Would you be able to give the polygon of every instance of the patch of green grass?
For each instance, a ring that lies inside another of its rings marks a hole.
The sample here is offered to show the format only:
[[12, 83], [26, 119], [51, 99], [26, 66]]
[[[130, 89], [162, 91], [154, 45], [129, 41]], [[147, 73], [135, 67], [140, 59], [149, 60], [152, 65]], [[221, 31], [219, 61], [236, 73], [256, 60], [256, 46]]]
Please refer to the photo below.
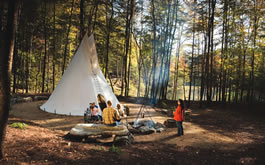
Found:
[[99, 146], [98, 149], [100, 151], [105, 151], [105, 149], [103, 147]]
[[120, 154], [122, 153], [120, 147], [118, 147], [114, 145], [113, 144], [111, 148], [109, 148], [109, 152], [112, 152]]
[[91, 149], [91, 150], [104, 151], [106, 150], [101, 146], [93, 146]]
[[24, 128], [28, 127], [28, 125], [24, 123], [16, 122], [15, 122], [11, 124], [10, 127], [15, 128], [22, 129], [26, 129]]

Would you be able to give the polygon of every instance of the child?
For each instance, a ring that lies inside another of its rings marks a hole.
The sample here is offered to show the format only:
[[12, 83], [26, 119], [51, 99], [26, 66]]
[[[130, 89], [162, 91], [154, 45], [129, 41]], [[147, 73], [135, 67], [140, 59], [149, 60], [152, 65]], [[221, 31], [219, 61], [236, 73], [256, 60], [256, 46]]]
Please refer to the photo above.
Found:
[[184, 119], [184, 105], [183, 100], [179, 99], [177, 103], [178, 103], [178, 105], [175, 112], [174, 113], [174, 119], [176, 120], [178, 129], [178, 134], [176, 135], [180, 136], [184, 135], [182, 123]]
[[97, 105], [96, 106], [94, 102], [93, 101], [91, 108], [91, 113], [93, 117], [94, 115], [95, 119], [96, 117], [98, 121], [99, 118], [102, 122], [102, 116], [99, 115], [99, 109]]
[[123, 117], [123, 112], [121, 108], [121, 105], [119, 104], [117, 104], [117, 109], [116, 109], [118, 113], [118, 115], [120, 119], [120, 120], [116, 120], [116, 125], [120, 125], [120, 122], [122, 115]]

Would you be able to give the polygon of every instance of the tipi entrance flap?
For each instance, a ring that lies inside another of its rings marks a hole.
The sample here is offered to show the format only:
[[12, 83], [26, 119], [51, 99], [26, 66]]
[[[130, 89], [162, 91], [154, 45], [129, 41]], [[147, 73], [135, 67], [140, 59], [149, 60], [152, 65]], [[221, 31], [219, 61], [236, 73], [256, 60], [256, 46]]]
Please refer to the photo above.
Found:
[[89, 37], [85, 35], [78, 49], [72, 59], [70, 63], [60, 81], [51, 95], [47, 102], [39, 108], [48, 112], [60, 114], [70, 115], [76, 115], [83, 116], [85, 110], [89, 107], [89, 103], [93, 102], [98, 103], [97, 97], [99, 93], [105, 97], [105, 101], [110, 100], [116, 108], [118, 101], [108, 84], [99, 67], [97, 55], [96, 51], [96, 47], [93, 35]]

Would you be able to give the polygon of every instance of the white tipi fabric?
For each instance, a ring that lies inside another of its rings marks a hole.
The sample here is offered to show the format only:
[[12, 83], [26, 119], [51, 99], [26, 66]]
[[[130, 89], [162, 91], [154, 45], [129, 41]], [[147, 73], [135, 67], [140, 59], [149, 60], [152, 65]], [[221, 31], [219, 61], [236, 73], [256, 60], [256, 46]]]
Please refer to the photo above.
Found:
[[95, 102], [98, 105], [97, 95], [99, 94], [104, 95], [105, 101], [110, 100], [115, 108], [119, 102], [107, 82], [99, 66], [95, 43], [93, 35], [88, 38], [87, 33], [83, 39], [77, 51], [73, 57], [68, 67], [62, 77], [60, 81], [46, 103], [41, 106], [40, 108], [45, 111], [58, 114], [75, 115], [77, 116], [84, 115], [84, 111], [89, 107], [89, 103]]

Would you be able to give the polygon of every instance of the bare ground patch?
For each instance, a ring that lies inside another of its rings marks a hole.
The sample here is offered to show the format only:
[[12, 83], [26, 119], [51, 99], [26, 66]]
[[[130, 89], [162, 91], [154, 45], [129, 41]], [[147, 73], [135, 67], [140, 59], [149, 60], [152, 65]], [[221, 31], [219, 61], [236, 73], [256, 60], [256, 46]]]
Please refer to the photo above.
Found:
[[[74, 141], [64, 138], [64, 137], [73, 126], [78, 123], [83, 122], [83, 117], [57, 115], [44, 112], [38, 108], [44, 101], [37, 101], [39, 102], [23, 103], [14, 105], [10, 113], [9, 124], [18, 121], [28, 123], [29, 128], [21, 130], [8, 126], [6, 140], [4, 144], [4, 150], [6, 154], [6, 158], [0, 162], [6, 164], [104, 164], [188, 164], [264, 164], [265, 160], [264, 156], [265, 146], [265, 120], [259, 116], [243, 114], [236, 112], [225, 111], [220, 109], [191, 109], [190, 121], [184, 122], [184, 136], [180, 137], [176, 136], [176, 128], [168, 128], [165, 132], [146, 135], [135, 135], [136, 143], [131, 146], [121, 147], [113, 153], [111, 141], [102, 141], [99, 139], [94, 140]], [[145, 109], [150, 112], [151, 117], [154, 121], [163, 123], [167, 119], [166, 115], [159, 113], [149, 106]], [[138, 113], [141, 105], [132, 103], [122, 102], [130, 107], [131, 115], [128, 120], [133, 121]], [[145, 118], [150, 119], [147, 115]]]

